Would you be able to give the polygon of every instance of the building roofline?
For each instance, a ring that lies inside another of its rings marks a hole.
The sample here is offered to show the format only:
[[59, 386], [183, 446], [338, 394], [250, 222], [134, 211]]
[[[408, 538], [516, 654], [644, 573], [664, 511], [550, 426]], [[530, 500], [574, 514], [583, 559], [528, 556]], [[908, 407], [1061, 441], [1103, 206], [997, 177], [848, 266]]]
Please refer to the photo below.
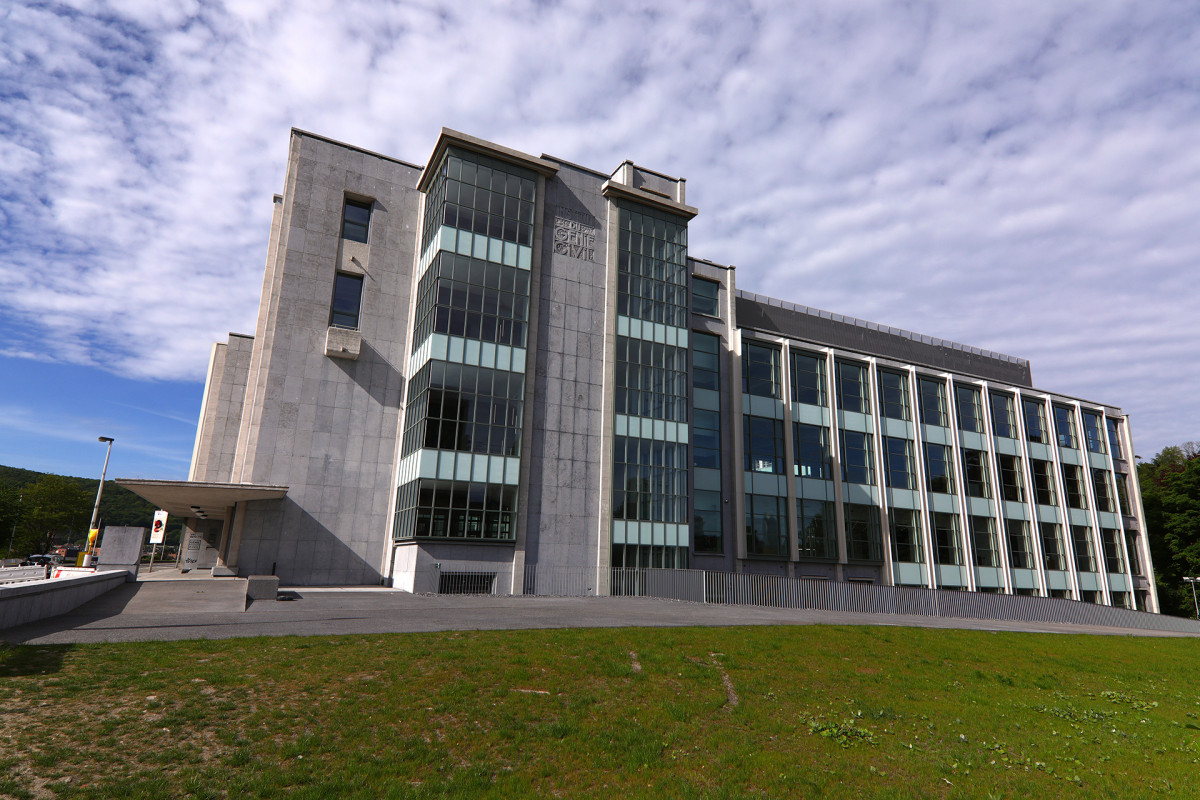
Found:
[[918, 343], [960, 351], [983, 357], [1014, 364], [1028, 368], [1031, 363], [1026, 359], [913, 332], [819, 309], [738, 289], [735, 296], [743, 299], [833, 321], [904, 338]]
[[293, 126], [290, 131], [295, 135], [299, 135], [358, 152], [377, 158], [421, 170], [425, 168], [421, 165], [415, 164], [344, 142], [297, 128]]
[[447, 149], [454, 147], [498, 159], [534, 171], [549, 178], [557, 173], [558, 167], [553, 162], [464, 133], [443, 127], [440, 135], [429, 160], [417, 184], [417, 189], [422, 192], [426, 192], [433, 178], [432, 168], [441, 163], [442, 158]]

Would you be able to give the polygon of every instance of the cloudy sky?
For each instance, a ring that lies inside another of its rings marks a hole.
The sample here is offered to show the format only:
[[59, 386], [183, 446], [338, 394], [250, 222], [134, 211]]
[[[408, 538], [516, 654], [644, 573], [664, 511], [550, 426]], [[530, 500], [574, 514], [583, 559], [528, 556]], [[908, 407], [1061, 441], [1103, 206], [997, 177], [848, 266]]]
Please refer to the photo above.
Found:
[[0, 464], [82, 475], [96, 474], [104, 458], [98, 435], [116, 436], [111, 476], [185, 478], [210, 346], [231, 331], [253, 333], [274, 192], [281, 191], [290, 126], [422, 164], [444, 125], [519, 149], [610, 170], [624, 159], [688, 179], [692, 255], [736, 266], [741, 288], [1030, 359], [1038, 387], [1122, 406], [1132, 417], [1139, 454], [1148, 458], [1167, 444], [1200, 438], [1200, 223], [1200, 20], [1194, 4], [1155, 2], [678, 2], [270, 2], [266, 0], [0, 3]]

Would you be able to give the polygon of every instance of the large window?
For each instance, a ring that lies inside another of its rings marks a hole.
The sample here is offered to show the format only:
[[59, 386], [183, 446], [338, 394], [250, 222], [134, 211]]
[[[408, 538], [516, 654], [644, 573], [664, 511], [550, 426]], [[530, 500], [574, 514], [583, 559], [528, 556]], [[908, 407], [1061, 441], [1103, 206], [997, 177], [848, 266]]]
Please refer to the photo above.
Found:
[[368, 243], [369, 225], [371, 213], [371, 203], [346, 199], [344, 203], [342, 227], [342, 238], [361, 243]]
[[908, 379], [905, 374], [886, 370], [879, 370], [879, 381], [880, 410], [884, 417], [906, 421], [910, 419], [910, 409], [908, 385]]
[[916, 489], [916, 478], [912, 447], [912, 442], [902, 438], [884, 437], [884, 444], [886, 463], [886, 480], [889, 487], [901, 489]]
[[970, 520], [971, 526], [971, 542], [976, 566], [983, 567], [1001, 567], [1001, 562], [995, 530], [994, 520], [990, 517], [972, 516]]
[[746, 552], [751, 555], [772, 556], [787, 556], [786, 499], [775, 496], [746, 494]]
[[512, 541], [515, 537], [515, 515], [517, 487], [455, 481], [422, 479], [408, 483], [397, 490], [395, 538]]
[[922, 556], [920, 516], [918, 512], [910, 510], [892, 508], [890, 512], [890, 521], [893, 546], [893, 557], [896, 562], [921, 563], [925, 560]]
[[963, 449], [963, 468], [967, 494], [972, 497], [990, 498], [990, 485], [986, 454], [981, 451], [970, 449]]
[[688, 419], [687, 354], [686, 349], [636, 338], [617, 336], [615, 366], [615, 413], [684, 422]]
[[1131, 571], [1134, 575], [1142, 575], [1142, 570], [1139, 546], [1139, 539], [1137, 531], [1131, 530], [1125, 530], [1125, 536]]
[[1010, 520], [1006, 521], [1009, 546], [1010, 562], [1012, 569], [1034, 569], [1033, 552], [1028, 523], [1023, 520]]
[[1106, 570], [1110, 573], [1121, 573], [1125, 572], [1121, 538], [1121, 531], [1109, 528], [1101, 528], [1101, 534]]
[[1115, 473], [1116, 481], [1116, 491], [1119, 503], [1120, 513], [1126, 516], [1132, 516], [1133, 514], [1127, 487], [1128, 476], [1124, 473], [1118, 472]]
[[1094, 549], [1090, 528], [1086, 526], [1071, 526], [1071, 532], [1077, 572], [1097, 572]]
[[431, 333], [439, 333], [518, 347], [526, 346], [529, 298], [529, 271], [445, 251], [439, 253], [420, 278], [414, 315], [414, 345], [420, 345]]
[[837, 366], [838, 400], [840, 410], [849, 412], [870, 413], [866, 365], [852, 362], [846, 362], [838, 361]]
[[793, 423], [793, 444], [795, 452], [795, 474], [800, 477], [828, 480], [832, 480], [830, 447], [827, 428], [801, 423]]
[[361, 299], [363, 284], [363, 276], [340, 273], [336, 273], [329, 326], [355, 330], [359, 327]]
[[614, 473], [613, 478], [613, 519], [679, 523], [688, 521], [688, 490], [687, 445], [632, 437], [615, 436], [613, 440]]
[[693, 466], [710, 469], [721, 469], [720, 438], [720, 414], [715, 411], [698, 409], [693, 409], [692, 438]]
[[1078, 448], [1072, 409], [1068, 407], [1055, 404], [1053, 408], [1056, 434], [1059, 446], [1065, 448]]
[[791, 350], [792, 401], [800, 403], [821, 406], [826, 406], [826, 379], [825, 372], [826, 360], [824, 356], [795, 350]]
[[869, 505], [849, 504], [844, 506], [847, 532], [846, 536], [848, 556], [849, 560], [872, 561], [882, 560], [882, 543], [880, 529], [880, 513], [877, 507]]
[[957, 384], [955, 388], [957, 405], [958, 425], [961, 430], [971, 432], [982, 433], [984, 430], [980, 390], [974, 387]]
[[1052, 463], [1044, 460], [1036, 459], [1031, 459], [1031, 467], [1033, 476], [1034, 492], [1036, 502], [1041, 505], [1052, 506], [1057, 503], [1055, 488], [1055, 483]]
[[1062, 464], [1064, 490], [1068, 507], [1075, 509], [1087, 509], [1086, 494], [1084, 486], [1082, 469], [1078, 466], [1069, 464]]
[[1107, 512], [1114, 512], [1112, 492], [1107, 470], [1101, 469], [1093, 469], [1092, 474], [1097, 506], [1097, 510]]
[[522, 374], [431, 360], [409, 382], [408, 405], [402, 451], [406, 455], [422, 448], [463, 451], [483, 454], [519, 456], [522, 419], [524, 378]]
[[617, 314], [676, 327], [686, 327], [688, 318], [687, 225], [682, 219], [654, 213], [642, 208], [634, 211], [619, 204], [619, 223], [617, 291]]
[[963, 565], [963, 557], [959, 532], [959, 515], [951, 513], [936, 512], [933, 516], [934, 522], [933, 530], [936, 559], [936, 564], [958, 566]]
[[1085, 411], [1082, 416], [1087, 449], [1092, 452], [1100, 453], [1104, 453], [1103, 435], [1101, 431], [1100, 415], [1094, 412]]
[[778, 399], [782, 397], [780, 390], [780, 349], [774, 346], [745, 341], [743, 352], [743, 392], [747, 394]]
[[748, 472], [764, 472], [784, 474], [784, 442], [782, 421], [770, 418], [750, 415], [743, 415], [744, 453], [744, 470]]
[[927, 491], [936, 493], [953, 494], [955, 490], [950, 448], [941, 444], [925, 443]]
[[835, 506], [831, 501], [797, 499], [798, 545], [799, 558], [836, 559], [838, 555], [837, 551]]
[[707, 316], [720, 317], [719, 302], [719, 296], [720, 284], [715, 281], [693, 277], [692, 284], [692, 307], [694, 312]]
[[1066, 563], [1065, 552], [1062, 539], [1061, 528], [1058, 524], [1043, 522], [1040, 526], [1044, 565], [1046, 570], [1062, 571], [1067, 569]]
[[[532, 246], [536, 175], [530, 171], [477, 154], [452, 150], [444, 160], [425, 196], [426, 209], [421, 247], [423, 252], [442, 225], [524, 246]], [[628, 212], [622, 214], [622, 246], [627, 244]]]
[[1120, 429], [1118, 421], [1110, 417], [1106, 417], [1107, 432], [1112, 456], [1115, 458], [1123, 458], [1123, 453], [1120, 442]]
[[1003, 454], [997, 454], [998, 473], [1001, 490], [1004, 500], [1015, 502], [1023, 502], [1023, 482], [1021, 476], [1021, 463], [1019, 457]]
[[720, 391], [720, 338], [713, 335], [692, 331], [691, 336], [692, 358], [692, 380], [694, 388]]
[[919, 378], [918, 383], [920, 395], [921, 419], [922, 423], [933, 426], [948, 427], [948, 420], [946, 394], [946, 388], [943, 381], [930, 378]]
[[1015, 439], [1018, 435], [1014, 417], [1013, 406], [1013, 398], [1008, 395], [989, 391], [989, 397], [991, 405], [993, 430], [996, 436]]
[[716, 491], [695, 490], [693, 494], [693, 532], [695, 551], [699, 553], [723, 553], [722, 494]]
[[843, 481], [851, 483], [870, 485], [874, 484], [873, 457], [873, 445], [870, 435], [853, 431], [841, 431], [841, 445], [843, 465]]
[[1024, 399], [1023, 406], [1027, 440], [1031, 442], [1048, 444], [1048, 435], [1046, 430], [1044, 405], [1041, 400], [1029, 399]]

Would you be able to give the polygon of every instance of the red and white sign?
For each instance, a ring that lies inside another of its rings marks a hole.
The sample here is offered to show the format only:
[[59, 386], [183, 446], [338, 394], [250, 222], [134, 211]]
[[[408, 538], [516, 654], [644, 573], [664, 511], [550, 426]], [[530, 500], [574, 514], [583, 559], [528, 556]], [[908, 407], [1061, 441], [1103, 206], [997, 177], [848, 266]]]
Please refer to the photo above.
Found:
[[165, 510], [160, 509], [154, 513], [153, 524], [150, 536], [149, 543], [153, 545], [164, 543], [165, 530], [168, 514]]

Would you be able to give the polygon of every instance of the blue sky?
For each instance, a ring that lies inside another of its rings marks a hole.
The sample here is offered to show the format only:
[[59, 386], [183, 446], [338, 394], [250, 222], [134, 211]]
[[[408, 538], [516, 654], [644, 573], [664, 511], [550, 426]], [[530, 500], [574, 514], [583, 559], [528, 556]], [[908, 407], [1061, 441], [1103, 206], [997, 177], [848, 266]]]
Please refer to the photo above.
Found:
[[1193, 4], [1129, 2], [670, 2], [405, 3], [233, 1], [0, 4], [0, 463], [91, 476], [104, 461], [97, 435], [116, 436], [110, 476], [185, 478], [210, 346], [231, 331], [253, 333], [273, 194], [282, 188], [289, 127], [295, 126], [420, 164], [445, 125], [515, 148], [608, 170], [625, 159], [688, 179], [692, 255], [737, 266], [741, 288], [1030, 359], [1038, 387], [1121, 406], [1131, 415], [1138, 453], [1149, 458], [1164, 445], [1200, 438], [1200, 224], [1200, 24]]

